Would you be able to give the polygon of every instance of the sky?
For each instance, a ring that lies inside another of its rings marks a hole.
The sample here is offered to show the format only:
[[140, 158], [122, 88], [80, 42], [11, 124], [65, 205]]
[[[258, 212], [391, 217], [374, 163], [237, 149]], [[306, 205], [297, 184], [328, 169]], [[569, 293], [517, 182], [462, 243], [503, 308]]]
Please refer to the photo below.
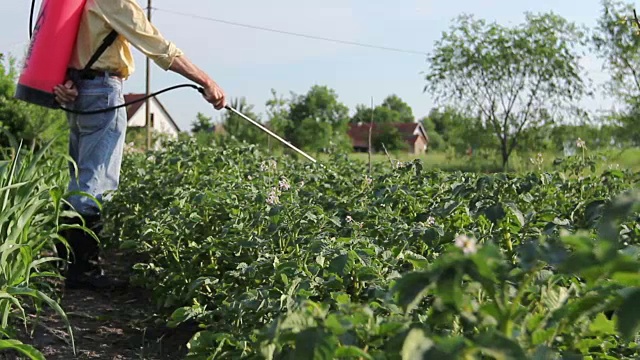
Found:
[[[291, 92], [304, 95], [313, 85], [324, 85], [336, 91], [339, 100], [354, 112], [357, 105], [379, 104], [389, 94], [396, 94], [411, 106], [417, 119], [425, 116], [436, 105], [430, 94], [423, 91], [425, 84], [423, 72], [427, 70], [427, 55], [383, 50], [313, 39], [207, 20], [203, 17], [282, 31], [352, 42], [430, 53], [435, 43], [449, 27], [452, 19], [462, 13], [507, 25], [522, 22], [525, 12], [541, 12], [552, 11], [579, 24], [593, 26], [601, 10], [600, 0], [481, 0], [434, 1], [430, 0], [324, 0], [319, 2], [286, 0], [261, 1], [255, 0], [215, 1], [209, 0], [152, 0], [152, 21], [166, 38], [176, 43], [195, 64], [210, 75], [223, 89], [230, 98], [244, 97], [263, 121], [266, 117], [266, 101], [272, 98], [272, 88], [280, 96], [289, 97]], [[29, 1], [5, 1], [0, 12], [0, 50], [20, 57], [28, 43]], [[192, 89], [182, 88], [158, 96], [183, 131], [188, 131], [198, 112], [217, 120], [223, 110], [217, 111]], [[190, 82], [176, 73], [164, 71], [152, 63], [151, 78], [152, 92], [171, 86]], [[143, 93], [145, 89], [145, 58], [135, 49], [136, 72], [125, 82], [125, 93]], [[583, 62], [596, 84], [607, 79], [608, 75], [602, 71], [600, 61], [590, 54]], [[612, 101], [601, 95], [585, 103], [588, 110], [611, 109]], [[147, 7], [146, 0], [138, 0], [141, 6]]]

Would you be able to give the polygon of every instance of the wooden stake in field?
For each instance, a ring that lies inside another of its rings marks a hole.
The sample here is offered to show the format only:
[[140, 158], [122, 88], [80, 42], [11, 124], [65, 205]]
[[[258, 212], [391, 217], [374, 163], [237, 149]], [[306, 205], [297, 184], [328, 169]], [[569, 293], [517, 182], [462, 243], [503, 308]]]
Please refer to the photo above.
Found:
[[[146, 128], [146, 144], [147, 152], [151, 147], [151, 137], [152, 132], [151, 125], [150, 102], [149, 96], [150, 94], [150, 58], [146, 56], [146, 96], [147, 96], [145, 108]], [[150, 22], [151, 20], [151, 0], [147, 0], [147, 16]]]
[[369, 175], [373, 174], [372, 173], [372, 132], [374, 117], [374, 104], [373, 95], [371, 98], [371, 118], [369, 131], [368, 136], [368, 148], [369, 168]]

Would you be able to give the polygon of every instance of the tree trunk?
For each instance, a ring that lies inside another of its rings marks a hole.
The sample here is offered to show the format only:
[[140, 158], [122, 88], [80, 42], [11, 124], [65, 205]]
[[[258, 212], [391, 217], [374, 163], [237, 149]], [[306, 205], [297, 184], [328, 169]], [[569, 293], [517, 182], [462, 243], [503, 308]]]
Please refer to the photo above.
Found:
[[501, 148], [502, 164], [502, 168], [504, 172], [506, 170], [510, 153], [508, 150], [508, 143], [507, 139], [502, 138], [504, 139], [501, 139]]

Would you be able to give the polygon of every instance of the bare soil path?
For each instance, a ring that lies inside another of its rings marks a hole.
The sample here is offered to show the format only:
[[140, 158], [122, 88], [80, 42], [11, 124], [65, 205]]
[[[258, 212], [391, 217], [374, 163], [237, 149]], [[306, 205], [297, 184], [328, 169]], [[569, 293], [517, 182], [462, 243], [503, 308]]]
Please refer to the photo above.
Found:
[[[183, 359], [187, 351], [186, 345], [197, 329], [191, 325], [176, 329], [167, 328], [155, 315], [151, 294], [142, 289], [131, 287], [126, 290], [116, 292], [80, 290], [64, 290], [61, 295], [60, 304], [67, 315], [72, 327], [76, 349], [75, 356], [66, 325], [59, 315], [46, 307], [38, 318], [32, 316], [28, 329], [29, 333], [24, 332], [19, 340], [35, 347], [42, 352], [47, 360], [101, 359], [110, 360], [146, 359], [150, 360]], [[126, 277], [132, 263], [124, 254], [109, 250], [103, 258], [111, 260], [105, 264], [106, 273], [121, 278]], [[22, 359], [13, 355], [0, 353], [0, 360]]]

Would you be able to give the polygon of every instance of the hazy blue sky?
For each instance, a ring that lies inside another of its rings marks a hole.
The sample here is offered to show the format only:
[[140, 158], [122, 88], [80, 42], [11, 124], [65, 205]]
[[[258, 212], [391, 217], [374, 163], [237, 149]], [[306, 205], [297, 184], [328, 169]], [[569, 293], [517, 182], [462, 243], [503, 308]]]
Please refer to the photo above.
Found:
[[[286, 97], [290, 91], [300, 94], [305, 93], [313, 84], [326, 85], [336, 90], [341, 101], [354, 110], [357, 104], [369, 105], [372, 95], [376, 104], [394, 92], [412, 107], [417, 118], [425, 116], [434, 104], [428, 93], [423, 93], [424, 79], [422, 73], [426, 68], [425, 56], [380, 50], [309, 39], [241, 27], [172, 14], [157, 9], [152, 19], [166, 37], [176, 43], [198, 65], [206, 71], [233, 97], [246, 97], [259, 113], [263, 113], [272, 88]], [[195, 0], [153, 0], [153, 7], [281, 30], [337, 39], [419, 51], [430, 52], [434, 43], [449, 26], [452, 18], [463, 12], [505, 24], [520, 22], [525, 11], [537, 12], [550, 10], [581, 24], [593, 25], [600, 11], [600, 0], [540, 0], [534, 1], [500, 0], [467, 0], [445, 1], [410, 0], [383, 1], [361, 0], [326, 0], [318, 2], [286, 0], [270, 1], [244, 0], [227, 1]], [[29, 1], [5, 1], [0, 12], [0, 51], [21, 55], [28, 39]], [[199, 111], [216, 118], [220, 115], [192, 89], [181, 89], [158, 96], [185, 131], [190, 123]], [[154, 66], [152, 73], [152, 89], [156, 91], [165, 87], [186, 82], [178, 74], [166, 73]], [[145, 59], [136, 50], [137, 72], [126, 83], [125, 92], [144, 92]], [[595, 81], [602, 81], [606, 77], [593, 57], [584, 61]], [[603, 98], [588, 103], [589, 108], [609, 108], [611, 103]], [[139, 0], [142, 6], [146, 6], [145, 0]]]

